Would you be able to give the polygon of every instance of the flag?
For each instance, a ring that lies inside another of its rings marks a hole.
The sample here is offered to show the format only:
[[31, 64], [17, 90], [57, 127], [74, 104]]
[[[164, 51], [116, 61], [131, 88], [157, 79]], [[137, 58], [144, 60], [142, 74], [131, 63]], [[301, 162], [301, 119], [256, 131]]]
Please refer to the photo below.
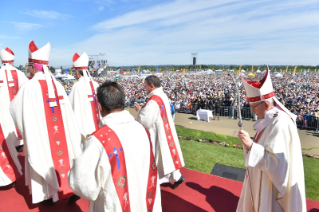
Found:
[[288, 69], [288, 65], [286, 68], [286, 73]]
[[297, 66], [295, 66], [293, 73], [295, 75], [297, 68]]
[[304, 75], [305, 78], [307, 72], [306, 71], [305, 69], [303, 76]]
[[138, 71], [140, 71], [140, 65], [138, 68]]
[[252, 68], [251, 72], [253, 72], [253, 65]]
[[242, 66], [240, 65], [236, 75], [236, 77], [238, 77], [240, 73], [241, 69]]
[[157, 67], [156, 71], [157, 69], [157, 73], [159, 73], [159, 68]]
[[182, 69], [182, 75], [185, 75], [185, 69]]
[[72, 69], [70, 72], [71, 77], [73, 74]]
[[117, 75], [120, 75], [120, 69], [117, 70]]

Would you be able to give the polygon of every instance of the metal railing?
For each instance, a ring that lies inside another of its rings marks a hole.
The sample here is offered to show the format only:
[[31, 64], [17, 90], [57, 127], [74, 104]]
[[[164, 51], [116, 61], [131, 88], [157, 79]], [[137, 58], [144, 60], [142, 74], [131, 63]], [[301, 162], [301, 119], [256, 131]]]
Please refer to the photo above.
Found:
[[[297, 127], [308, 129], [310, 129], [319, 130], [319, 117], [312, 116], [308, 116], [305, 118], [299, 115], [296, 121]], [[220, 116], [223, 117], [227, 117], [237, 119], [237, 111], [235, 107], [224, 106], [220, 106]], [[243, 119], [248, 120], [257, 120], [257, 118], [255, 114], [251, 111], [250, 107], [242, 107], [241, 110], [241, 114]], [[192, 103], [192, 106], [190, 111], [186, 111], [182, 106], [181, 109], [176, 111], [177, 112], [186, 113], [190, 113], [196, 115], [196, 111], [200, 108], [197, 103]], [[214, 108], [209, 108], [207, 105], [204, 107], [200, 109], [207, 109], [212, 111], [214, 116], [216, 115], [215, 110]]]

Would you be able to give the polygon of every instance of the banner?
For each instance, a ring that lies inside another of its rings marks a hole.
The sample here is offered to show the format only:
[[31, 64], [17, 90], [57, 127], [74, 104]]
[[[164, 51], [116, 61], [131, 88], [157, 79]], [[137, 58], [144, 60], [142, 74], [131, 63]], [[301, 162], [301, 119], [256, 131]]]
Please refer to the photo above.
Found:
[[242, 66], [240, 65], [236, 75], [236, 77], [238, 77], [240, 73], [241, 69]]

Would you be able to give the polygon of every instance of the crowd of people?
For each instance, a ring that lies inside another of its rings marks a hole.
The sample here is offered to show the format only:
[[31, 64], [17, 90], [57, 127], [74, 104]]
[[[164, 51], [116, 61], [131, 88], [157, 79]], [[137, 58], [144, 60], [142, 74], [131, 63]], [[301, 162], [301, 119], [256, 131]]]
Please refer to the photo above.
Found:
[[[212, 74], [207, 74], [204, 72], [180, 74], [173, 74], [173, 72], [164, 74], [160, 77], [162, 81], [164, 91], [173, 105], [175, 112], [195, 113], [199, 109], [205, 109], [213, 111], [213, 114], [217, 116], [220, 115], [227, 116], [231, 118], [236, 118], [236, 112], [237, 104], [235, 100], [235, 90], [231, 78], [228, 73]], [[316, 130], [318, 127], [317, 121], [319, 116], [319, 72], [309, 72], [305, 75], [288, 73], [283, 73], [283, 77], [279, 78], [275, 77], [275, 73], [272, 76], [275, 94], [281, 103], [287, 107], [293, 114], [297, 115], [297, 122], [298, 126], [307, 128], [311, 124]], [[125, 73], [119, 82], [125, 88], [126, 98], [126, 106], [133, 107], [134, 103], [145, 104], [147, 97], [146, 92], [143, 87], [143, 78], [129, 77], [132, 73]], [[240, 105], [245, 114], [245, 118], [256, 120], [255, 114], [251, 113], [249, 109], [250, 105], [247, 99], [245, 90], [240, 79], [237, 79], [240, 90]], [[106, 80], [114, 80], [116, 73], [112, 73], [104, 77], [96, 77], [94, 80], [101, 84]], [[255, 76], [247, 79], [254, 80], [262, 78], [263, 73], [256, 73]], [[67, 93], [72, 86], [72, 82], [64, 82]], [[227, 113], [224, 112], [227, 108]]]

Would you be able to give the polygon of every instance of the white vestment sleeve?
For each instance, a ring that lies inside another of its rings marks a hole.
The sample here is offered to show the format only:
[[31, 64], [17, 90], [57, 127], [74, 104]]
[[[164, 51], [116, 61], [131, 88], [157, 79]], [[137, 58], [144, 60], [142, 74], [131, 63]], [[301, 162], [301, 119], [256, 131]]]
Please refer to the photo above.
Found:
[[145, 107], [139, 110], [137, 116], [137, 121], [141, 123], [147, 130], [149, 130], [154, 127], [156, 120], [160, 111], [158, 104], [155, 101], [151, 100], [150, 100]]
[[[290, 161], [290, 152], [291, 134], [288, 126], [284, 119], [275, 119], [268, 133], [264, 132], [267, 137], [265, 140], [267, 141], [263, 146], [255, 142], [247, 155], [248, 163], [248, 167], [256, 167], [267, 174], [274, 185], [283, 197], [287, 186], [288, 178], [288, 166], [288, 161]], [[269, 138], [269, 140], [266, 139]]]
[[83, 154], [73, 160], [74, 164], [72, 168], [69, 173], [68, 180], [69, 180], [69, 184], [74, 193], [87, 200], [92, 201], [96, 200], [103, 185], [103, 180], [101, 162], [101, 157], [103, 153], [104, 149], [99, 147], [103, 145], [98, 146], [97, 140], [94, 136], [90, 136], [84, 143], [84, 147]]

